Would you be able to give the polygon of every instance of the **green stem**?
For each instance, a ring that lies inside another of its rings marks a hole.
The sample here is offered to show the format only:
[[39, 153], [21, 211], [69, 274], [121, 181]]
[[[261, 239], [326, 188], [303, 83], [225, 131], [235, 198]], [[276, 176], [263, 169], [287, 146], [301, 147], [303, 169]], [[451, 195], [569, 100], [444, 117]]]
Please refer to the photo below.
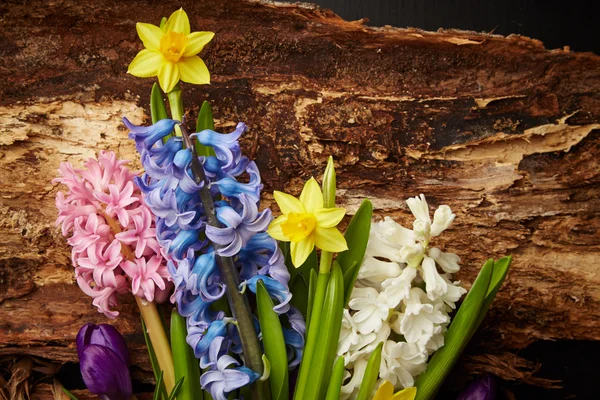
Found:
[[310, 366], [319, 338], [320, 321], [329, 277], [329, 273], [320, 271], [318, 275], [316, 289], [311, 314], [310, 325], [309, 323], [306, 343], [295, 392], [294, 399], [301, 400], [305, 398], [306, 386], [313, 383], [307, 381], [310, 373]]
[[[182, 121], [184, 113], [183, 108], [183, 102], [182, 100], [180, 84], [178, 82], [173, 90], [166, 95], [168, 99], [171, 112], [171, 117], [173, 120]], [[175, 125], [175, 132], [176, 136], [182, 136], [181, 129], [179, 125]]]
[[168, 393], [171, 392], [175, 384], [173, 360], [170, 344], [165, 331], [155, 303], [146, 301], [137, 296], [134, 296], [145, 323], [148, 335], [152, 343], [160, 369], [163, 371], [163, 382]]
[[[247, 300], [239, 291], [239, 281], [237, 271], [232, 259], [229, 257], [217, 256], [217, 262], [221, 275], [226, 286], [226, 292], [233, 316], [236, 320], [244, 355], [245, 362], [248, 367], [259, 374], [263, 373], [262, 353], [249, 308]], [[208, 187], [208, 183], [203, 168], [198, 159], [186, 128], [182, 124], [181, 129], [185, 145], [193, 154], [191, 168], [194, 179], [197, 184], [202, 186], [199, 192], [201, 202], [209, 225], [221, 228], [222, 226], [216, 216], [214, 203]], [[223, 246], [213, 243], [214, 248], [217, 252]], [[255, 390], [262, 392], [262, 385], [255, 385]], [[264, 394], [258, 393], [260, 399], [265, 398]]]

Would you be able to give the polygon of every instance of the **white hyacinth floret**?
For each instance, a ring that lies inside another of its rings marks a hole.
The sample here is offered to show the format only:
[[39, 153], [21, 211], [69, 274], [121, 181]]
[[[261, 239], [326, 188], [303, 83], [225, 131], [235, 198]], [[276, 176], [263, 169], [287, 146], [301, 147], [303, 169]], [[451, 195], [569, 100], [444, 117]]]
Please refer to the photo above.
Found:
[[385, 380], [391, 382], [397, 390], [413, 386], [416, 377], [426, 370], [428, 357], [444, 344], [444, 335], [450, 322], [449, 314], [466, 290], [453, 280], [451, 274], [458, 271], [460, 259], [456, 254], [443, 252], [438, 248], [430, 247], [430, 241], [449, 227], [456, 216], [446, 204], [436, 209], [432, 222], [425, 195], [408, 199], [407, 204], [415, 218], [412, 230], [403, 227], [389, 217], [372, 224], [366, 254], [348, 305], [349, 309], [344, 311], [337, 353], [345, 358], [346, 384], [342, 386], [341, 399], [356, 398], [368, 359], [379, 343], [383, 341], [378, 387]]

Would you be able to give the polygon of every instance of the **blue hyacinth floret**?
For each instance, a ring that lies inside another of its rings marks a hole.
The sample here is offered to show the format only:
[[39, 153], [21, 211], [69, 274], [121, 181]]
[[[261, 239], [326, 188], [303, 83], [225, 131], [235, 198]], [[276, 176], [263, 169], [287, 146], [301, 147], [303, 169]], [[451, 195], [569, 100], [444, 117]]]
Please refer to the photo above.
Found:
[[[289, 368], [294, 368], [301, 360], [304, 343], [305, 323], [300, 312], [289, 304], [291, 296], [288, 286], [290, 276], [277, 242], [265, 232], [273, 218], [270, 209], [258, 210], [262, 183], [257, 165], [242, 154], [238, 139], [246, 129], [246, 125], [240, 122], [232, 133], [226, 134], [206, 130], [190, 135], [202, 144], [213, 148], [217, 156], [198, 157], [205, 173], [209, 190], [213, 197], [217, 216], [223, 228], [209, 227], [198, 192], [204, 183], [196, 184], [191, 171], [193, 153], [184, 147], [181, 137], [174, 136], [164, 140], [179, 122], [166, 119], [147, 127], [134, 125], [125, 118], [124, 122], [130, 131], [129, 137], [134, 140], [145, 170], [143, 175], [135, 179], [144, 196], [144, 201], [156, 216], [157, 238], [168, 260], [168, 268], [176, 288], [172, 300], [177, 303], [179, 313], [187, 319], [187, 342], [192, 347], [204, 373], [201, 378], [202, 387], [210, 392], [215, 399], [226, 399], [228, 394], [258, 379], [259, 375], [242, 364], [240, 339], [233, 319], [219, 306], [226, 290], [217, 265], [217, 255], [229, 257], [233, 259], [239, 273], [240, 291], [247, 290], [255, 294], [258, 280], [262, 280], [275, 303], [274, 311], [286, 316], [290, 327], [283, 328], [288, 351]], [[257, 334], [261, 337], [258, 319], [254, 317]]]

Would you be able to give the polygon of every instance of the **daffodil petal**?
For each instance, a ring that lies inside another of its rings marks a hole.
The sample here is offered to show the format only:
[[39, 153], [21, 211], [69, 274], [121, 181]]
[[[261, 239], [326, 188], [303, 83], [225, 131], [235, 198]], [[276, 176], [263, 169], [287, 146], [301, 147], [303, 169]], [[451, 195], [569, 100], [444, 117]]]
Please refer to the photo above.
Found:
[[215, 34], [216, 33], [210, 32], [193, 32], [188, 35], [188, 42], [184, 52], [183, 57], [188, 57], [196, 55], [204, 48], [204, 46], [212, 40]]
[[310, 236], [301, 241], [297, 242], [291, 242], [290, 247], [290, 253], [292, 258], [292, 262], [295, 267], [298, 268], [303, 264], [311, 253], [314, 248], [315, 244], [315, 240], [311, 234]]
[[305, 211], [303, 206], [301, 202], [296, 198], [288, 194], [278, 191], [274, 191], [273, 196], [279, 207], [282, 213], [283, 214], [287, 214], [292, 212], [297, 213], [304, 213]]
[[176, 63], [168, 62], [164, 62], [159, 68], [157, 72], [160, 88], [166, 93], [170, 92], [178, 82], [180, 77], [179, 69]]
[[163, 63], [163, 58], [162, 54], [156, 51], [152, 51], [147, 49], [144, 49], [139, 52], [130, 64], [127, 72], [135, 76], [144, 78], [156, 76], [161, 63]]
[[165, 26], [165, 32], [173, 31], [174, 32], [179, 32], [189, 36], [190, 32], [190, 25], [188, 16], [182, 8], [172, 13], [170, 17], [169, 17]]
[[417, 391], [417, 387], [409, 387], [395, 394], [394, 395], [391, 399], [394, 400], [414, 400], [416, 396]]
[[305, 184], [299, 199], [308, 213], [314, 213], [319, 209], [323, 208], [323, 197], [322, 192], [320, 186], [314, 178], [315, 177], [311, 177]]
[[329, 228], [334, 227], [338, 225], [345, 215], [346, 211], [344, 208], [323, 208], [318, 210], [314, 213], [317, 225], [323, 228]]
[[333, 252], [339, 252], [344, 251], [348, 249], [347, 244], [345, 239], [338, 229], [334, 227], [330, 228], [323, 228], [316, 226], [314, 231], [315, 241], [316, 246], [321, 249], [326, 251]]
[[391, 399], [393, 395], [394, 387], [390, 382], [386, 380], [381, 385], [375, 394], [375, 395], [372, 400], [389, 400]]
[[287, 215], [283, 215], [272, 221], [267, 230], [267, 233], [273, 238], [280, 241], [289, 241], [290, 239], [282, 233], [281, 225], [287, 221]]
[[178, 65], [182, 81], [189, 83], [196, 84], [210, 84], [210, 74], [205, 64], [202, 59], [197, 56], [191, 56], [193, 57], [182, 58], [178, 63]]
[[136, 29], [140, 38], [147, 49], [152, 50], [159, 50], [160, 46], [160, 39], [164, 36], [164, 32], [158, 27], [154, 25], [147, 23], [142, 23], [138, 22], [136, 25]]

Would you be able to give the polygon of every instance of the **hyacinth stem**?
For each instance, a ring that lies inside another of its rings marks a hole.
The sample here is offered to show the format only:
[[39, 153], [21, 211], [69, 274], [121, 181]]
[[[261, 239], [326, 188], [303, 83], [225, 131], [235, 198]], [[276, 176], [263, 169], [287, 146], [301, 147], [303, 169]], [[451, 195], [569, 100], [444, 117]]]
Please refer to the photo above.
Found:
[[174, 365], [172, 354], [168, 338], [162, 324], [162, 322], [155, 302], [148, 302], [137, 296], [134, 296], [143, 319], [146, 325], [148, 335], [152, 343], [153, 348], [155, 352], [158, 363], [163, 373], [163, 381], [168, 394], [172, 391], [175, 384]]
[[310, 374], [311, 364], [319, 339], [320, 322], [329, 276], [329, 272], [324, 273], [320, 271], [318, 275], [317, 282], [310, 321], [308, 327], [307, 338], [298, 378], [294, 395], [294, 399], [301, 400], [305, 399], [305, 393], [307, 386], [314, 383], [307, 381]]
[[[244, 295], [240, 293], [238, 274], [232, 259], [228, 257], [217, 256], [217, 263], [226, 287], [226, 292], [233, 316], [236, 320], [244, 355], [244, 359], [247, 367], [260, 374], [263, 373], [262, 353], [249, 308], [247, 300]], [[180, 125], [185, 145], [193, 154], [191, 166], [192, 173], [196, 184], [201, 185], [199, 192], [200, 197], [209, 225], [220, 228], [223, 227], [217, 218], [213, 199], [207, 184], [207, 180], [202, 166], [199, 161], [192, 142], [184, 125]], [[214, 242], [213, 245], [217, 251], [222, 247]], [[258, 394], [259, 398], [266, 398], [262, 395]], [[254, 386], [259, 386], [258, 390], [262, 390], [258, 384]]]
[[[174, 364], [170, 344], [155, 303], [146, 301], [135, 295], [134, 296], [147, 329], [148, 335], [151, 341], [160, 367], [163, 372], [163, 380], [166, 390], [170, 393], [175, 385]], [[122, 231], [118, 223], [112, 218], [105, 213], [101, 213], [114, 234], [120, 233]], [[135, 257], [131, 249], [127, 245], [121, 244], [121, 252], [130, 262], [135, 262]]]

